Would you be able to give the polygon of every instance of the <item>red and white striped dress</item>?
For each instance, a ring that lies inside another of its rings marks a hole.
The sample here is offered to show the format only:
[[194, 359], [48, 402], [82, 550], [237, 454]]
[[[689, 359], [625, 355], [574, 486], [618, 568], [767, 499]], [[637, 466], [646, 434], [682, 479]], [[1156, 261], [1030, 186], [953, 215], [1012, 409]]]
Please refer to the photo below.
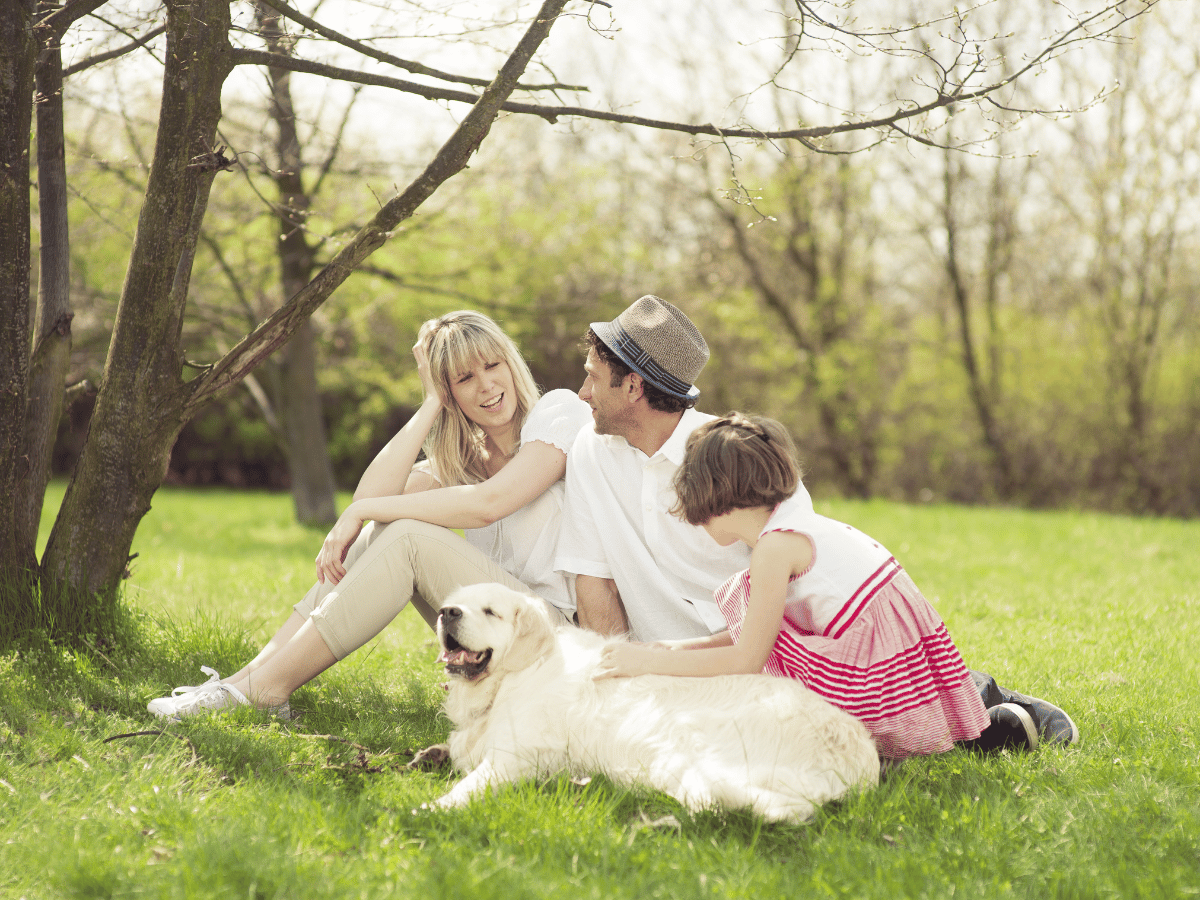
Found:
[[[895, 758], [950, 750], [955, 741], [975, 739], [990, 722], [985, 708], [944, 622], [890, 553], [874, 540], [850, 526], [814, 513], [805, 491], [778, 505], [761, 534], [785, 530], [806, 535], [814, 547], [813, 565], [790, 581], [781, 632], [763, 669], [764, 674], [800, 679], [807, 687], [864, 722], [875, 738], [881, 757]], [[730, 578], [714, 593], [735, 644], [738, 640], [750, 597], [750, 573], [747, 569]]]

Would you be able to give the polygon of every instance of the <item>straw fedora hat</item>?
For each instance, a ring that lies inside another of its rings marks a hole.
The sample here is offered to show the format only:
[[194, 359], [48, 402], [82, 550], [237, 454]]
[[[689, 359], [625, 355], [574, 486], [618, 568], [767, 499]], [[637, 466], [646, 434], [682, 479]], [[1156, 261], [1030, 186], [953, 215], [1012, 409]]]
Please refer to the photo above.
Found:
[[598, 338], [628, 366], [646, 381], [677, 399], [694, 400], [700, 393], [693, 383], [709, 358], [709, 348], [699, 331], [681, 310], [656, 296], [646, 295], [636, 301], [611, 322], [592, 323], [591, 328]]

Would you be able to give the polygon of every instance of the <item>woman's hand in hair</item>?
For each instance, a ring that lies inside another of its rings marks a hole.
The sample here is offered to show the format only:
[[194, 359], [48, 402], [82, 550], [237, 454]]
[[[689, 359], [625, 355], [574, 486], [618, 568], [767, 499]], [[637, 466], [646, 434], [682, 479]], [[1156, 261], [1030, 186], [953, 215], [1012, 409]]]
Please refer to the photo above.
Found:
[[338, 584], [346, 574], [345, 560], [350, 546], [361, 532], [364, 520], [353, 512], [353, 503], [339, 518], [325, 539], [321, 550], [316, 558], [316, 569], [318, 581], [322, 583]]
[[415, 359], [426, 399], [436, 401], [439, 405], [444, 402], [431, 375], [428, 357], [428, 333], [423, 327], [416, 343], [412, 348], [412, 352]]

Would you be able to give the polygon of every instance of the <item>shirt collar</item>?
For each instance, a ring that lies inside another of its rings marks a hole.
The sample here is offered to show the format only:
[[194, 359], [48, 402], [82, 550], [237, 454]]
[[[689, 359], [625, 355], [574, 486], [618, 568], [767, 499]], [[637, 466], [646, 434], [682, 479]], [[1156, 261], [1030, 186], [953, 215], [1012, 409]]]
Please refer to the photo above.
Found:
[[705, 421], [713, 417], [697, 411], [693, 406], [685, 410], [682, 417], [671, 435], [655, 455], [664, 457], [677, 466], [682, 464], [686, 447], [687, 440], [691, 433]]
[[[671, 435], [655, 454], [648, 458], [652, 461], [662, 456], [676, 466], [682, 465], [688, 437], [693, 431], [713, 416], [699, 412], [692, 406], [684, 411], [683, 415]], [[614, 449], [621, 448], [636, 452], [644, 458], [644, 454], [634, 448], [623, 436], [606, 434], [597, 434], [598, 438], [607, 443]]]

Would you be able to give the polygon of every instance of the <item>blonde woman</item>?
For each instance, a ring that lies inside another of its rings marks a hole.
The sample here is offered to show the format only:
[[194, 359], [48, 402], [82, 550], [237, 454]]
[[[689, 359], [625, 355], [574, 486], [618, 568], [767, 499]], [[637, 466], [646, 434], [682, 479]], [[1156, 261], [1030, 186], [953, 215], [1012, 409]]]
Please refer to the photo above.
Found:
[[[476, 312], [458, 311], [424, 323], [413, 351], [426, 395], [420, 409], [368, 465], [346, 510], [327, 536], [316, 560], [317, 581], [256, 658], [225, 680], [209, 667], [201, 667], [211, 679], [198, 687], [181, 687], [147, 705], [155, 716], [172, 718], [247, 704], [288, 715], [291, 692], [378, 635], [410, 601], [432, 628], [445, 596], [461, 585], [495, 581], [542, 599], [558, 620], [569, 622], [575, 610], [573, 584], [553, 567], [567, 453], [578, 431], [591, 422], [591, 408], [571, 391], [557, 390], [541, 396], [516, 346], [490, 318]], [[423, 445], [427, 460], [416, 461]], [[464, 539], [449, 529], [464, 529]]]

